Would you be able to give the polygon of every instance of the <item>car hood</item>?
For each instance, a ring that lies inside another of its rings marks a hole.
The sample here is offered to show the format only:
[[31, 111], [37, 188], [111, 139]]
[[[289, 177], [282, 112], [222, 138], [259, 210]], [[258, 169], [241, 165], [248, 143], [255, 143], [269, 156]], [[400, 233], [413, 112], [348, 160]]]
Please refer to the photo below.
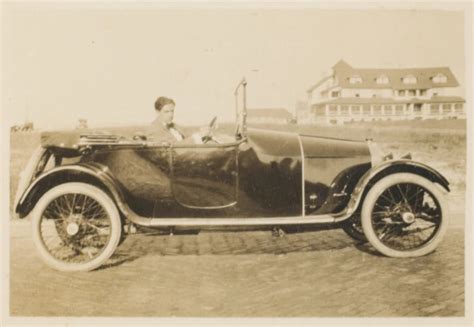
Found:
[[336, 158], [359, 157], [367, 157], [370, 161], [370, 152], [367, 142], [317, 136], [269, 130], [253, 129], [248, 129], [248, 135], [249, 143], [257, 152], [269, 155], [278, 156], [288, 156], [292, 157], [299, 156], [303, 153], [305, 158]]
[[341, 139], [306, 135], [300, 135], [306, 158], [337, 158], [360, 157], [366, 157], [370, 158], [370, 153], [368, 144], [364, 141], [358, 141]]

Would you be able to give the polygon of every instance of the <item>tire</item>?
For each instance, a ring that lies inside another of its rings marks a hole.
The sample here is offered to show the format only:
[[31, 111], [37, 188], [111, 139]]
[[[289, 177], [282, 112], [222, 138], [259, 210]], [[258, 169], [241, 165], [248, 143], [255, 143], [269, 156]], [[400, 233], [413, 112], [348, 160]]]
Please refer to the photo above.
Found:
[[434, 251], [443, 239], [448, 227], [448, 207], [443, 193], [434, 183], [421, 176], [409, 173], [397, 173], [388, 176], [377, 182], [368, 192], [362, 207], [361, 217], [364, 234], [372, 246], [381, 253], [390, 257], [416, 257], [425, 255]]
[[343, 221], [341, 226], [344, 232], [349, 236], [355, 240], [362, 243], [366, 243], [367, 239], [363, 231], [362, 225], [361, 224], [360, 211], [356, 212], [354, 215], [344, 221]]
[[107, 194], [97, 187], [88, 184], [75, 182], [58, 185], [47, 192], [40, 198], [33, 211], [32, 224], [33, 240], [40, 256], [46, 264], [55, 269], [62, 271], [88, 271], [98, 268], [112, 256], [121, 238], [122, 230], [122, 225], [119, 213], [115, 204]]

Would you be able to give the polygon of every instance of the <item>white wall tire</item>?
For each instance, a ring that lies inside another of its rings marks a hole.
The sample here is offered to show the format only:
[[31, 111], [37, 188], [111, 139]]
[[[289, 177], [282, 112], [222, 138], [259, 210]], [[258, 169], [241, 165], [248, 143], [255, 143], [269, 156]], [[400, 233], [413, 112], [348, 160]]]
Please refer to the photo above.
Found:
[[434, 251], [443, 239], [448, 227], [448, 207], [443, 193], [434, 183], [419, 175], [408, 173], [396, 173], [383, 178], [370, 189], [363, 203], [361, 217], [363, 231], [370, 244], [379, 252], [390, 257], [416, 257], [425, 255]]
[[74, 182], [58, 185], [45, 193], [38, 201], [32, 213], [32, 228], [34, 244], [44, 262], [53, 268], [62, 271], [89, 271], [97, 268], [107, 261], [113, 254], [121, 238], [122, 226], [118, 210], [111, 198], [102, 190], [89, 184]]

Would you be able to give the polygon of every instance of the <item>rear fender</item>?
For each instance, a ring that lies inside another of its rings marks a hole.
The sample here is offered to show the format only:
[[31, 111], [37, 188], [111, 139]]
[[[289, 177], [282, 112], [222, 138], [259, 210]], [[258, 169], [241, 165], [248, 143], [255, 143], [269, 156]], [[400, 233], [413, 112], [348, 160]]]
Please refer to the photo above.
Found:
[[124, 197], [119, 184], [111, 174], [106, 166], [95, 164], [86, 164], [82, 165], [72, 165], [56, 167], [42, 174], [31, 183], [20, 199], [16, 207], [16, 211], [22, 219], [29, 214], [43, 194], [57, 185], [69, 182], [83, 182], [97, 186], [106, 192], [114, 201], [122, 213], [125, 214], [127, 209], [125, 204]]

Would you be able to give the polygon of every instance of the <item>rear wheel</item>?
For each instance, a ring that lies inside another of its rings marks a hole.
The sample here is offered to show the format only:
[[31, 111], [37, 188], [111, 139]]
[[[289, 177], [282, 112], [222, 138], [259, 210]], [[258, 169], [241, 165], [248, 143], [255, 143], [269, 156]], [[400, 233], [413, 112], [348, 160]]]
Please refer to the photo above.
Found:
[[352, 216], [344, 221], [343, 221], [341, 226], [344, 231], [348, 235], [354, 239], [360, 242], [367, 242], [367, 239], [364, 234], [361, 222], [360, 211], [357, 211], [357, 212], [352, 215], [354, 216]]
[[97, 187], [82, 183], [67, 183], [56, 186], [44, 194], [40, 199], [34, 209], [32, 221], [34, 243], [41, 257], [49, 266], [62, 271], [86, 271], [95, 269], [104, 263], [114, 252], [121, 238], [122, 226], [118, 210], [110, 197]]
[[362, 206], [361, 218], [363, 231], [370, 243], [382, 254], [392, 257], [413, 257], [425, 255], [435, 250], [443, 238], [448, 226], [447, 206], [442, 192], [434, 183], [418, 175], [407, 173], [397, 173], [384, 178], [376, 183], [369, 191]]

